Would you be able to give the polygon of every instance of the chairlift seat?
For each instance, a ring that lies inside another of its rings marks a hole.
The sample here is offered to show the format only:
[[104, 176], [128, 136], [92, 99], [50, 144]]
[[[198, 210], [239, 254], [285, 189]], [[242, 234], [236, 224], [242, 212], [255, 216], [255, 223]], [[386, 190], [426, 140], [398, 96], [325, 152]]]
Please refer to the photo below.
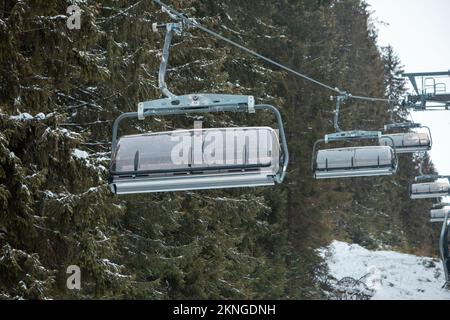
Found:
[[178, 130], [166, 132], [148, 133], [121, 137], [113, 154], [110, 172], [110, 186], [112, 191], [117, 194], [128, 194], [209, 189], [267, 186], [273, 185], [277, 183], [280, 166], [280, 146], [277, 133], [274, 129], [267, 127], [247, 127], [245, 128], [225, 128]]
[[430, 136], [426, 133], [419, 133], [411, 132], [409, 133], [404, 133], [383, 135], [379, 140], [379, 144], [383, 146], [392, 146], [393, 142], [395, 145], [396, 153], [401, 154], [419, 152], [429, 151], [431, 148], [431, 141]]
[[425, 199], [438, 198], [443, 197], [449, 195], [450, 190], [450, 186], [448, 181], [444, 182], [420, 183], [412, 184], [410, 190], [410, 195], [411, 199]]
[[397, 163], [394, 151], [390, 146], [368, 146], [366, 147], [357, 147], [319, 150], [316, 155], [313, 170], [315, 179], [326, 179], [375, 176], [382, 176], [391, 175], [395, 173], [397, 169]]

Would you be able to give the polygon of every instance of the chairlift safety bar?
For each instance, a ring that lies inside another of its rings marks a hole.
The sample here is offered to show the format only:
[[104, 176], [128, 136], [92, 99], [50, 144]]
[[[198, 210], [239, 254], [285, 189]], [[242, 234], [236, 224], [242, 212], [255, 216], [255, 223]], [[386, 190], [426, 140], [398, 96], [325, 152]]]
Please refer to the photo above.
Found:
[[327, 143], [332, 142], [346, 141], [367, 139], [368, 140], [373, 139], [377, 139], [381, 138], [383, 132], [379, 131], [340, 131], [342, 132], [338, 132], [330, 134], [325, 135], [323, 142]]
[[384, 126], [384, 130], [402, 129], [414, 129], [424, 127], [419, 123], [405, 122], [403, 123], [394, 123], [388, 124]]

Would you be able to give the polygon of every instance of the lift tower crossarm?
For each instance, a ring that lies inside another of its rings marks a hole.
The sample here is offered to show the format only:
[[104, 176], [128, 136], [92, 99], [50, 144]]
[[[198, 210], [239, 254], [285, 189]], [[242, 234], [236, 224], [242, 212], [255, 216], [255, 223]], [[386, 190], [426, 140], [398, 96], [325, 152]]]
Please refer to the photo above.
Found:
[[404, 73], [403, 76], [408, 77], [425, 77], [442, 76], [450, 76], [450, 70], [442, 72], [432, 72], [414, 73]]
[[408, 78], [412, 85], [414, 90], [419, 97], [421, 94], [420, 92], [417, 84], [416, 77], [423, 77], [421, 78], [428, 77], [429, 77], [450, 76], [450, 70], [447, 71], [429, 72], [405, 73], [403, 73], [403, 77]]

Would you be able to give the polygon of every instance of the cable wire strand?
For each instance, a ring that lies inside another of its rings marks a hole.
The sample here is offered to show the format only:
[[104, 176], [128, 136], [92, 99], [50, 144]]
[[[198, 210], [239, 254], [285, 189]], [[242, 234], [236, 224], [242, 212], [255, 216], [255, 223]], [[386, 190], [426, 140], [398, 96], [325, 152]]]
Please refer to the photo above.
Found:
[[346, 95], [350, 99], [374, 102], [386, 102], [390, 103], [392, 102], [397, 103], [400, 101], [389, 99], [354, 95], [349, 94], [345, 91], [343, 91], [336, 87], [331, 86], [310, 77], [285, 65], [267, 57], [234, 41], [220, 34], [205, 27], [193, 19], [187, 17], [183, 14], [164, 3], [159, 0], [152, 0], [152, 1], [168, 11], [171, 15], [176, 17], [181, 20], [186, 24], [199, 29], [208, 34], [256, 57], [268, 63], [278, 67], [303, 79], [309, 81], [340, 95]]

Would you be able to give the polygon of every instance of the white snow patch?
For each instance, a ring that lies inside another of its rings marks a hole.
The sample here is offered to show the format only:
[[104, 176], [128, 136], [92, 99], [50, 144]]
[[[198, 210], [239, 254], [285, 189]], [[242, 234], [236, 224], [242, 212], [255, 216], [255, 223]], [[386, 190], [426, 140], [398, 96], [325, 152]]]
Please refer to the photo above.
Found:
[[[99, 174], [108, 170], [105, 166], [100, 163], [102, 161], [111, 160], [101, 155], [99, 156], [101, 157], [96, 156], [99, 154], [90, 154], [87, 152], [76, 148], [72, 150], [72, 155], [75, 159], [82, 160], [85, 166], [93, 169], [99, 172]], [[101, 177], [98, 178], [101, 180]], [[94, 190], [89, 190], [92, 191]]]
[[15, 116], [13, 116], [9, 117], [13, 120], [17, 120], [24, 121], [35, 119], [34, 118], [31, 114], [25, 112]]
[[450, 290], [442, 289], [445, 279], [441, 262], [437, 259], [422, 257], [390, 251], [370, 251], [358, 245], [351, 245], [343, 242], [335, 241], [328, 247], [320, 250], [321, 255], [326, 258], [331, 275], [338, 280], [349, 277], [360, 280], [365, 283], [370, 289], [374, 290], [374, 295], [371, 300], [450, 300]]
[[45, 114], [41, 112], [36, 115], [37, 116], [32, 116], [32, 115], [26, 112], [11, 116], [10, 117], [11, 120], [20, 121], [43, 120], [44, 120], [53, 116], [53, 113], [52, 113], [45, 115]]
[[89, 156], [89, 154], [85, 151], [77, 149], [74, 149], [72, 152], [73, 156], [79, 159], [87, 159]]
[[46, 119], [46, 115], [43, 113], [39, 113], [34, 117], [39, 120], [42, 120]]

